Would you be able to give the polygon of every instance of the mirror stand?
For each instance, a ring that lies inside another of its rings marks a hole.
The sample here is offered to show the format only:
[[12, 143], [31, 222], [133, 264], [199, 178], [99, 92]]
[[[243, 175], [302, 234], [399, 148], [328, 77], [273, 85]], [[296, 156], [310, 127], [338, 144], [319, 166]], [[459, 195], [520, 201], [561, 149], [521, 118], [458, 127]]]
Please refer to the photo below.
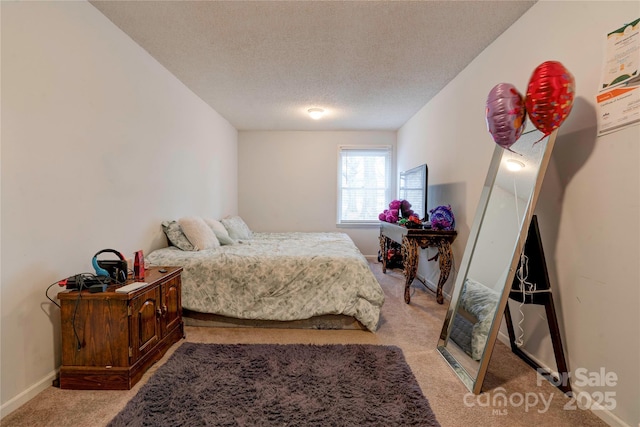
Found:
[[530, 224], [524, 252], [529, 261], [527, 267], [528, 273], [527, 282], [536, 284], [535, 291], [522, 290], [518, 278], [514, 279], [508, 299], [524, 304], [534, 304], [544, 306], [558, 372], [558, 377], [549, 370], [542, 367], [518, 346], [508, 302], [504, 314], [512, 352], [517, 355], [540, 374], [566, 394], [572, 391], [557, 318], [541, 239], [536, 215], [534, 215]]

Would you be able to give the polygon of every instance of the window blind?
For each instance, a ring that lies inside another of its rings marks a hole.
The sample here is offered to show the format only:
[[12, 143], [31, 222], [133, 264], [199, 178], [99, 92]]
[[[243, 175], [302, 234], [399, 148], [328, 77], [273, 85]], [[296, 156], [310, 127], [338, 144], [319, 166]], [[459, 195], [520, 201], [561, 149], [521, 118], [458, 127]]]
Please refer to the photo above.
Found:
[[339, 150], [338, 169], [338, 224], [349, 224], [378, 223], [378, 214], [386, 208], [391, 199], [391, 166], [392, 146], [354, 147], [340, 146]]

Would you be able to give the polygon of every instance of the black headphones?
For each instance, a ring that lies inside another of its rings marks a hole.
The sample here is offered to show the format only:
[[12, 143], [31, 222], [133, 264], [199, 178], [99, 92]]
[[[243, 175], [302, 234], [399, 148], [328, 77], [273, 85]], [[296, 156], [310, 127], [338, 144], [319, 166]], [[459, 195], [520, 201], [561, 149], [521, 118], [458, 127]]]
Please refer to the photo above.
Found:
[[[126, 282], [128, 274], [128, 268], [126, 259], [120, 252], [112, 249], [103, 249], [95, 254], [92, 260], [92, 264], [96, 272], [96, 276], [105, 276], [110, 277], [118, 283], [122, 283]], [[115, 253], [119, 258], [119, 260], [97, 260], [98, 255], [106, 252]]]

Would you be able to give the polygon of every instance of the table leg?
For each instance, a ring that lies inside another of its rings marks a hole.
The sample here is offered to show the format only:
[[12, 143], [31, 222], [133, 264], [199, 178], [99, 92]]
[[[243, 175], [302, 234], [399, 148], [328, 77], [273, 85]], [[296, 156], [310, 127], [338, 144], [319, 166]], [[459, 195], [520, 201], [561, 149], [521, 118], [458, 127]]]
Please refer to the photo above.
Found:
[[440, 275], [437, 287], [436, 299], [439, 304], [443, 304], [443, 291], [442, 291], [444, 283], [446, 282], [449, 276], [451, 270], [452, 264], [452, 252], [450, 242], [443, 240], [437, 245], [438, 250], [438, 254], [440, 271]]
[[402, 254], [404, 266], [405, 286], [404, 298], [406, 303], [410, 304], [410, 287], [417, 273], [418, 257], [418, 244], [415, 239], [409, 239], [405, 236], [403, 236], [402, 249]]
[[379, 238], [379, 242], [381, 254], [382, 266], [382, 272], [386, 275], [387, 259], [388, 241], [387, 237], [380, 235]]

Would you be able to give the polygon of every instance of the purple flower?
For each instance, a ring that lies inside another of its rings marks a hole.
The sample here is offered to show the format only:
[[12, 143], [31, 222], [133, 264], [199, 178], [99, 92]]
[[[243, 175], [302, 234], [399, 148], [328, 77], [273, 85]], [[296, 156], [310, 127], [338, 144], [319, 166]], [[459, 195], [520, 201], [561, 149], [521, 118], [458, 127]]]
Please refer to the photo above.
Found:
[[397, 210], [400, 209], [402, 202], [399, 200], [394, 200], [389, 204], [389, 208], [393, 210], [393, 209]]
[[430, 220], [433, 228], [441, 230], [455, 230], [455, 218], [450, 205], [445, 206], [439, 206], [431, 210], [430, 209], [431, 216]]

